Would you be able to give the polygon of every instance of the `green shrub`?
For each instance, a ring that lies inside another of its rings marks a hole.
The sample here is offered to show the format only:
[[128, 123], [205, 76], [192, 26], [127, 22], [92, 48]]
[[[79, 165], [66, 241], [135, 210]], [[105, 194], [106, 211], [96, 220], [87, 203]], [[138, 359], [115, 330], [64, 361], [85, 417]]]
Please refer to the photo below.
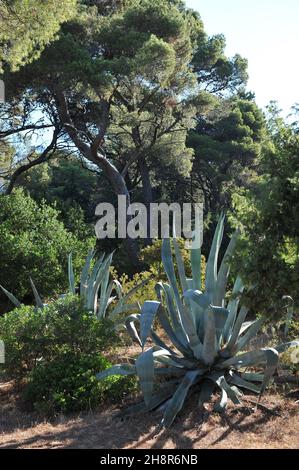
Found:
[[[154, 241], [152, 245], [146, 247], [141, 250], [141, 260], [146, 264], [147, 270], [134, 274], [131, 279], [127, 274], [124, 274], [118, 279], [123, 287], [125, 293], [127, 293], [137, 285], [143, 282], [146, 282], [144, 286], [136, 291], [130, 298], [130, 303], [134, 304], [138, 302], [141, 306], [147, 300], [156, 298], [156, 294], [155, 287], [158, 282], [163, 281], [167, 281], [167, 277], [165, 273], [161, 259], [161, 254], [162, 240], [159, 239]], [[189, 253], [189, 249], [185, 245], [185, 240], [181, 239], [177, 239], [178, 243], [184, 263], [187, 277], [192, 277], [192, 272]], [[206, 263], [203, 255], [201, 258], [201, 279], [204, 283]]]
[[70, 295], [55, 301], [42, 309], [27, 306], [23, 306], [5, 314], [0, 320], [0, 339], [4, 341], [6, 353], [6, 362], [2, 368], [10, 378], [25, 379], [37, 364], [51, 362], [66, 354], [71, 354], [75, 357], [81, 354], [94, 354], [109, 350], [117, 342], [117, 338], [112, 328], [112, 324], [107, 320], [97, 320], [95, 316], [85, 310], [79, 297]]
[[4, 195], [0, 196], [0, 256], [1, 260], [0, 283], [22, 300], [26, 296], [31, 294], [31, 289], [27, 278], [32, 277], [39, 291], [44, 296], [64, 292], [68, 284], [67, 277], [67, 257], [70, 252], [74, 253], [73, 261], [75, 270], [83, 265], [87, 247], [92, 245], [91, 239], [87, 239], [84, 243], [80, 241], [64, 227], [63, 223], [59, 221], [59, 214], [57, 210], [43, 203], [38, 204], [28, 195], [19, 189], [9, 196]]
[[75, 356], [71, 354], [67, 354], [50, 363], [38, 365], [32, 372], [24, 394], [25, 403], [31, 408], [43, 414], [52, 415], [60, 412], [65, 413], [90, 409], [104, 402], [118, 402], [123, 399], [125, 395], [135, 387], [135, 380], [131, 378], [110, 377], [100, 383], [96, 378], [95, 374], [100, 370], [105, 370], [111, 365], [107, 359], [102, 356], [97, 354], [84, 355]]

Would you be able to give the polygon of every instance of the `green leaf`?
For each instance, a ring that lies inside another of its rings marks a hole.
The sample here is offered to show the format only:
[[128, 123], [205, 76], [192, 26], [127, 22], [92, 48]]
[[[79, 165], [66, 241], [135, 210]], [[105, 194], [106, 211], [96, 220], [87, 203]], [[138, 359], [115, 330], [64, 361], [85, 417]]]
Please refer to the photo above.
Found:
[[37, 308], [43, 308], [44, 306], [44, 304], [37, 290], [31, 277], [30, 276], [30, 281], [34, 296]]
[[148, 406], [150, 403], [153, 391], [154, 385], [154, 365], [153, 348], [151, 348], [146, 351], [142, 352], [142, 353], [137, 359], [135, 364], [136, 366], [136, 371], [140, 382], [140, 386], [142, 391], [145, 403]]
[[140, 314], [134, 314], [127, 317], [127, 319], [125, 321], [125, 326], [128, 333], [132, 339], [132, 340], [136, 342], [142, 347], [142, 344], [138, 333], [135, 326], [135, 321], [138, 321], [140, 324]]
[[212, 310], [208, 309], [206, 320], [204, 341], [202, 351], [202, 359], [205, 365], [212, 365], [214, 361], [217, 354], [216, 345], [216, 332], [214, 314]]
[[224, 215], [220, 215], [217, 226], [214, 235], [207, 263], [206, 270], [206, 276], [205, 280], [206, 290], [205, 289], [206, 294], [210, 296], [211, 300], [212, 300], [216, 285], [217, 279], [217, 268], [219, 251], [222, 240], [224, 228]]
[[260, 387], [259, 387], [256, 385], [245, 379], [233, 372], [231, 372], [229, 382], [239, 387], [247, 389], [256, 393], [260, 393]]
[[83, 269], [81, 273], [80, 284], [80, 296], [82, 297], [86, 297], [88, 285], [88, 279], [91, 262], [94, 256], [95, 252], [94, 250], [90, 250], [85, 262]]
[[221, 413], [224, 412], [225, 409], [227, 405], [227, 393], [225, 389], [221, 388], [221, 396], [219, 400], [216, 403], [213, 408], [215, 412]]
[[230, 262], [231, 257], [233, 254], [239, 234], [239, 231], [236, 231], [233, 235], [226, 250], [226, 251], [221, 263], [216, 284], [216, 287], [213, 299], [213, 305], [220, 306], [224, 307], [224, 303], [226, 291], [229, 272]]
[[201, 387], [199, 397], [198, 405], [201, 407], [205, 403], [209, 401], [215, 389], [215, 385], [213, 381], [208, 379], [206, 379], [202, 382]]
[[173, 241], [175, 256], [179, 275], [181, 286], [181, 290], [184, 291], [188, 288], [187, 283], [185, 269], [184, 264], [179, 247], [177, 240], [174, 237]]
[[238, 307], [240, 300], [240, 296], [242, 293], [244, 289], [244, 285], [240, 276], [238, 276], [235, 282], [233, 289], [231, 298], [227, 306], [228, 311], [229, 309], [229, 314], [227, 318], [227, 320], [224, 327], [223, 335], [224, 341], [228, 341], [234, 326], [236, 320]]
[[193, 289], [198, 290], [202, 289], [201, 288], [201, 249], [195, 248], [191, 248], [191, 264], [193, 283]]
[[245, 347], [253, 337], [255, 337], [257, 333], [260, 329], [265, 320], [263, 318], [257, 320], [250, 326], [245, 334], [246, 335], [241, 336], [239, 340], [237, 341], [236, 346], [236, 352], [243, 350]]
[[238, 315], [231, 335], [227, 344], [226, 349], [228, 352], [232, 351], [239, 336], [239, 335], [242, 325], [246, 318], [247, 314], [249, 310], [246, 306], [242, 306]]
[[169, 427], [172, 423], [179, 412], [182, 408], [188, 392], [190, 388], [196, 381], [200, 375], [200, 371], [188, 371], [185, 375], [181, 383], [172, 398], [169, 402], [167, 406], [163, 417], [162, 424], [165, 427]]
[[136, 373], [136, 367], [133, 365], [115, 365], [110, 368], [104, 371], [97, 374], [96, 373], [96, 377], [98, 380], [102, 380], [108, 377], [113, 376], [120, 376], [135, 375]]
[[263, 349], [266, 357], [266, 367], [264, 373], [264, 378], [261, 386], [260, 397], [268, 385], [277, 367], [278, 363], [279, 355], [277, 351], [275, 349], [271, 348]]
[[2, 290], [5, 294], [10, 300], [17, 308], [21, 307], [21, 302], [11, 293], [4, 288], [4, 287], [0, 285], [0, 286]]
[[160, 308], [161, 304], [160, 302], [154, 301], [145, 301], [142, 308], [140, 315], [140, 334], [141, 344], [144, 349], [144, 347], [146, 342], [151, 332], [152, 324], [159, 308]]
[[72, 258], [72, 254], [71, 252], [68, 256], [68, 273], [69, 285], [69, 289], [71, 294], [75, 295], [76, 291], [75, 290], [75, 278], [73, 268]]

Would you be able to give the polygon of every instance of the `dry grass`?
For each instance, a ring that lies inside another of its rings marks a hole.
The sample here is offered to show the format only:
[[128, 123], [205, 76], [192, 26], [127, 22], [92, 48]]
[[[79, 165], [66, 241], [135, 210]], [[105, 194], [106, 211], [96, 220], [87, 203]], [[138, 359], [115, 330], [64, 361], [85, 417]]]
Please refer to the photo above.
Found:
[[253, 404], [248, 401], [254, 397], [247, 397], [242, 405], [229, 407], [226, 413], [221, 416], [211, 412], [211, 406], [204, 410], [198, 408], [195, 395], [190, 401], [188, 405], [179, 416], [171, 429], [159, 431], [156, 427], [160, 417], [155, 413], [122, 419], [114, 417], [118, 410], [114, 407], [66, 417], [61, 416], [53, 421], [46, 421], [34, 414], [26, 413], [19, 408], [17, 395], [10, 384], [1, 384], [0, 389], [0, 449], [9, 448], [46, 448], [50, 449], [67, 448], [123, 449], [142, 448], [146, 449], [237, 448], [299, 448], [298, 390], [289, 398], [284, 398], [277, 394], [266, 395], [261, 402], [273, 411], [262, 409], [254, 410]]

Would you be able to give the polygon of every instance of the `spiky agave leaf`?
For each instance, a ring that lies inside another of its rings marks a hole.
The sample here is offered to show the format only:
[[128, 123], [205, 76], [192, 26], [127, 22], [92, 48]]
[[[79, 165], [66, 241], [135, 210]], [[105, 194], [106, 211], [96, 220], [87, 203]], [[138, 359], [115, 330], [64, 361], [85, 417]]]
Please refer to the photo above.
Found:
[[[179, 277], [178, 282], [175, 272], [170, 240], [164, 240], [162, 246], [162, 260], [169, 283], [158, 283], [156, 290], [158, 298], [156, 313], [147, 311], [149, 307], [153, 308], [153, 302], [147, 303], [139, 315], [130, 315], [126, 324], [132, 335], [143, 347], [150, 334], [154, 346], [143, 353], [136, 362], [146, 403], [144, 409], [149, 410], [153, 401], [154, 379], [160, 376], [177, 381], [178, 385], [168, 397], [162, 422], [163, 426], [169, 426], [181, 409], [190, 389], [199, 390], [199, 404], [201, 405], [210, 398], [216, 388], [222, 394], [216, 406], [217, 411], [223, 411], [229, 399], [234, 403], [240, 403], [242, 395], [241, 389], [253, 391], [261, 396], [277, 367], [278, 353], [290, 347], [299, 345], [299, 341], [286, 343], [276, 348], [266, 348], [254, 351], [247, 351], [249, 342], [257, 333], [263, 322], [262, 319], [245, 322], [248, 309], [245, 305], [239, 308], [240, 298], [244, 287], [240, 278], [236, 281], [231, 298], [227, 302], [225, 298], [225, 288], [229, 269], [228, 261], [233, 251], [235, 240], [230, 243], [225, 256], [217, 273], [219, 251], [223, 232], [224, 220], [221, 216], [217, 226], [207, 266], [206, 292], [200, 292], [199, 253], [191, 253], [192, 274], [197, 279], [187, 279], [177, 245], [174, 240], [174, 251]], [[169, 341], [160, 338], [153, 326], [153, 319], [156, 315]], [[143, 324], [141, 340], [135, 326], [135, 321]], [[247, 367], [263, 369], [263, 373], [247, 371]]]
[[21, 302], [11, 293], [2, 286], [0, 286], [5, 295], [9, 298], [9, 299], [17, 308], [21, 307]]
[[73, 268], [72, 257], [72, 253], [70, 253], [68, 257], [68, 271], [69, 289], [71, 294], [75, 295], [76, 292], [75, 287], [75, 277]]
[[34, 296], [37, 308], [43, 308], [44, 306], [44, 304], [39, 294], [33, 281], [31, 277], [30, 276], [30, 281]]

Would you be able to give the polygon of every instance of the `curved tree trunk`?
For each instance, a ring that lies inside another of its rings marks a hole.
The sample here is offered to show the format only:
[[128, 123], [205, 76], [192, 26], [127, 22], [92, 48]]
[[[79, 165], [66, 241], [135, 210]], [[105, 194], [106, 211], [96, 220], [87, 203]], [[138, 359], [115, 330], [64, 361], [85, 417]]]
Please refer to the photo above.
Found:
[[144, 160], [140, 159], [138, 162], [138, 165], [141, 177], [142, 182], [143, 198], [147, 211], [147, 237], [145, 240], [145, 245], [147, 246], [152, 244], [152, 240], [150, 236], [151, 219], [150, 218], [150, 207], [153, 202], [153, 193], [148, 166]]

